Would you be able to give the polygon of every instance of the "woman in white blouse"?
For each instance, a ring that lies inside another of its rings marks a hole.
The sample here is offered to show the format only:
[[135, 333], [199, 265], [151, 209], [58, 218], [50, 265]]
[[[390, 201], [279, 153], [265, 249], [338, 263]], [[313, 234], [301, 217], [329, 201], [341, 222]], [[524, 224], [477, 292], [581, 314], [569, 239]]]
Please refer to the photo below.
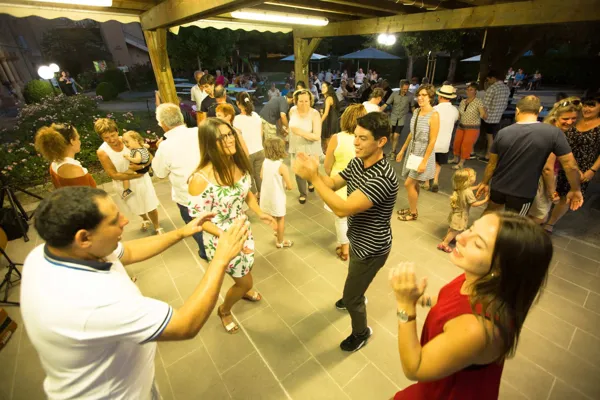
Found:
[[[296, 155], [301, 152], [313, 157], [318, 160], [322, 154], [321, 143], [321, 130], [322, 126], [320, 113], [312, 107], [314, 100], [312, 93], [309, 90], [304, 89], [294, 92], [294, 102], [295, 106], [289, 112], [290, 118], [289, 125], [290, 129], [289, 152], [291, 157], [292, 167], [295, 160]], [[307, 181], [296, 175], [296, 181], [300, 196], [299, 199], [300, 204], [305, 204], [307, 194]], [[314, 191], [314, 187], [308, 187], [308, 191]]]
[[259, 199], [260, 195], [261, 183], [260, 173], [265, 158], [263, 144], [262, 119], [254, 110], [254, 106], [252, 100], [247, 92], [240, 92], [237, 96], [237, 107], [241, 110], [241, 114], [237, 115], [233, 121], [233, 126], [241, 132], [249, 155], [249, 159], [251, 166], [252, 191]]

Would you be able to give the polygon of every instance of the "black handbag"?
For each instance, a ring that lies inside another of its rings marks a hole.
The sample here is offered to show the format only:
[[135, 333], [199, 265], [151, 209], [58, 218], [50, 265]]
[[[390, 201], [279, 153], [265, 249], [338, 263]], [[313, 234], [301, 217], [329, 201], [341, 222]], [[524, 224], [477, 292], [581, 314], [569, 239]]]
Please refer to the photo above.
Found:
[[5, 208], [0, 209], [0, 226], [5, 232], [9, 241], [14, 240], [20, 238], [24, 236], [24, 232], [28, 232], [29, 226], [26, 219], [15, 211], [13, 208], [3, 207]]

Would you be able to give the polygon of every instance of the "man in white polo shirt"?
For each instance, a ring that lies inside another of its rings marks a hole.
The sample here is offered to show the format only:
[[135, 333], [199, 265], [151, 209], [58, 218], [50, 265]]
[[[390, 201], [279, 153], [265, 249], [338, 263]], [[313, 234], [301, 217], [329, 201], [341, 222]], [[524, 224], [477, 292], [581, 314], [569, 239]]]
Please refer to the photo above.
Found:
[[[165, 139], [159, 140], [157, 144], [158, 148], [152, 162], [152, 167], [155, 175], [160, 178], [164, 178], [168, 176], [172, 186], [172, 199], [178, 206], [181, 217], [186, 224], [192, 220], [187, 207], [188, 203], [188, 179], [199, 165], [200, 157], [198, 134], [198, 128], [189, 128], [185, 125], [183, 116], [179, 107], [171, 103], [165, 103], [158, 106], [156, 110], [156, 118], [159, 125], [165, 132]], [[193, 236], [199, 247], [198, 254], [203, 260], [207, 259], [204, 247], [202, 233], [198, 232]]]
[[144, 297], [128, 276], [123, 266], [148, 259], [201, 229], [202, 224], [215, 214], [206, 214], [178, 230], [125, 243], [120, 242], [124, 227], [128, 221], [107, 193], [99, 189], [87, 187], [66, 187], [55, 191], [42, 202], [36, 211], [35, 228], [45, 243], [37, 247], [26, 257], [21, 284], [21, 310], [27, 334], [37, 351], [46, 374], [44, 389], [48, 399], [134, 399], [147, 400], [160, 398], [154, 382], [154, 360], [157, 340], [183, 340], [195, 337], [214, 308], [228, 262], [240, 252], [247, 235], [246, 221], [240, 219], [220, 238], [215, 257], [195, 291], [177, 311], [162, 301]]
[[435, 155], [435, 173], [433, 183], [431, 186], [431, 191], [436, 193], [439, 189], [439, 177], [441, 170], [441, 166], [448, 163], [449, 148], [454, 128], [459, 117], [459, 113], [456, 107], [452, 105], [451, 100], [457, 97], [455, 88], [451, 85], [443, 85], [436, 93], [438, 97], [438, 104], [433, 108], [438, 112], [440, 120], [439, 132], [434, 149]]

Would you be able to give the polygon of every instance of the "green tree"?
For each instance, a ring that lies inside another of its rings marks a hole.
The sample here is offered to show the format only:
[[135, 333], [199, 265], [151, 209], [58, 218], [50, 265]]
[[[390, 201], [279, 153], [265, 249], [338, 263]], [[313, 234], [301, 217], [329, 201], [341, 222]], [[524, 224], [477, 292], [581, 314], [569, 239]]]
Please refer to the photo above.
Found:
[[180, 29], [178, 35], [168, 34], [167, 45], [170, 62], [173, 69], [180, 70], [190, 75], [196, 68], [203, 69], [219, 69], [230, 65], [230, 58], [235, 48], [236, 43], [239, 37], [238, 33], [227, 29], [219, 30], [212, 28], [185, 27]]
[[57, 63], [61, 68], [69, 71], [72, 76], [76, 76], [81, 72], [93, 68], [93, 61], [98, 60], [104, 60], [111, 61], [112, 57], [103, 42], [99, 27], [96, 23], [91, 24], [74, 26], [67, 28], [53, 29], [45, 33], [43, 37], [41, 46], [45, 61]]

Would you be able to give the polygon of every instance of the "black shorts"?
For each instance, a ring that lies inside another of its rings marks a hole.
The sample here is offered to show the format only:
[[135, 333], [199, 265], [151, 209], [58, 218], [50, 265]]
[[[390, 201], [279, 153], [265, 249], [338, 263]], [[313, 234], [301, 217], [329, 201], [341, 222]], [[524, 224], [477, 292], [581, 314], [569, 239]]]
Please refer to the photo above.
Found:
[[404, 125], [395, 124], [397, 125], [393, 126], [392, 133], [397, 134], [401, 134], [404, 127]]
[[494, 138], [501, 128], [501, 127], [500, 123], [490, 124], [482, 120], [480, 129], [482, 133], [494, 135]]
[[445, 152], [447, 153], [435, 153], [435, 162], [440, 165], [444, 165], [448, 163], [449, 153], [450, 152]]
[[496, 191], [492, 189], [490, 193], [490, 201], [497, 204], [501, 205], [505, 205], [505, 210], [515, 212], [522, 216], [527, 216], [533, 202], [533, 198], [525, 198], [509, 195]]

